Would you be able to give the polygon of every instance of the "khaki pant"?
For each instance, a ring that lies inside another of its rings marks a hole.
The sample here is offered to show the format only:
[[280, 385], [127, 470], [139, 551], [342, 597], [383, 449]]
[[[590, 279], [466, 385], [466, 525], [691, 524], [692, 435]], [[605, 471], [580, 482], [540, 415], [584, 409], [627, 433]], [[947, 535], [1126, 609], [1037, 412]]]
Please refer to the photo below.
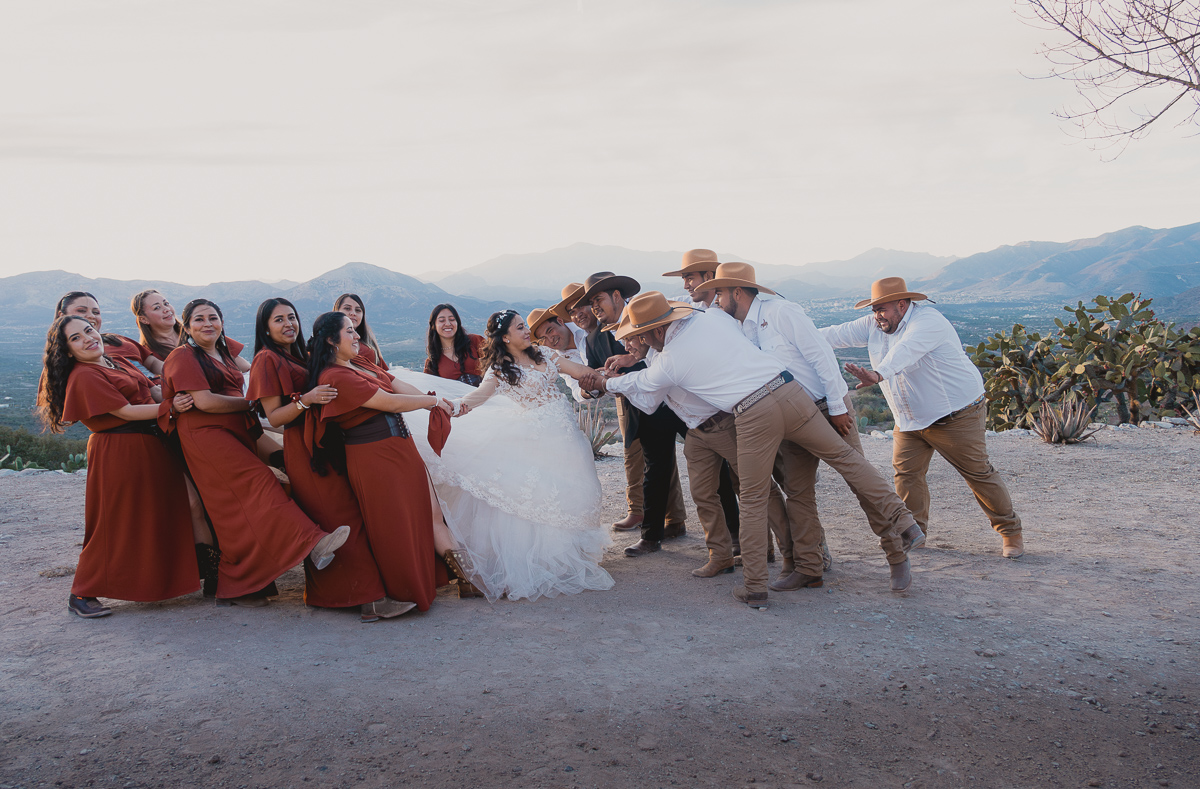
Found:
[[[784, 523], [791, 527], [791, 535], [779, 539], [783, 557], [793, 559], [798, 569], [808, 575], [823, 575], [819, 554], [809, 555], [814, 539], [817, 550], [825, 534], [819, 518], [815, 492], [816, 477], [820, 460], [810, 452], [786, 440], [781, 446], [775, 469], [775, 478], [783, 485], [782, 476], [794, 480], [794, 493], [786, 490], [788, 519]], [[899, 535], [893, 533], [888, 518], [878, 510], [872, 499], [852, 487], [872, 529], [879, 538], [880, 546], [887, 556], [889, 564], [899, 564], [906, 558]], [[859, 434], [856, 427], [848, 436], [839, 436], [860, 455], [864, 454]], [[849, 418], [855, 423], [855, 411], [849, 393], [844, 398]]]
[[838, 434], [799, 385], [793, 381], [785, 384], [736, 417], [738, 467], [740, 472], [741, 540], [745, 586], [750, 593], [767, 592], [768, 575], [766, 557], [767, 527], [771, 471], [782, 442], [789, 441], [827, 463], [845, 479], [855, 493], [873, 504], [872, 511], [866, 513], [875, 532], [881, 535], [890, 530], [897, 536], [915, 523], [912, 515], [879, 472]]
[[[688, 471], [690, 492], [704, 533], [710, 560], [720, 562], [733, 561], [732, 540], [719, 494], [719, 483], [722, 465], [728, 461], [735, 488], [739, 485], [737, 458], [737, 436], [733, 417], [728, 415], [714, 428], [705, 431], [698, 428], [689, 429], [685, 440], [684, 451]], [[772, 483], [769, 497], [768, 516], [769, 525], [777, 536], [788, 533], [783, 497], [778, 488]]]
[[[630, 515], [642, 515], [644, 508], [644, 486], [645, 468], [642, 448], [640, 440], [634, 439], [624, 450], [624, 465], [627, 484], [626, 489], [627, 508]], [[667, 505], [666, 525], [683, 524], [686, 519], [686, 511], [677, 467], [672, 476]], [[628, 402], [622, 397], [615, 397], [619, 425], [623, 440], [628, 430]]]
[[895, 490], [912, 512], [921, 528], [927, 532], [930, 500], [926, 477], [932, 455], [935, 450], [952, 465], [964, 479], [995, 530], [1002, 535], [1019, 535], [1022, 530], [1020, 518], [1015, 514], [1007, 487], [989, 460], [986, 448], [985, 435], [986, 402], [981, 402], [955, 415], [946, 417], [919, 431], [893, 431], [893, 458]]

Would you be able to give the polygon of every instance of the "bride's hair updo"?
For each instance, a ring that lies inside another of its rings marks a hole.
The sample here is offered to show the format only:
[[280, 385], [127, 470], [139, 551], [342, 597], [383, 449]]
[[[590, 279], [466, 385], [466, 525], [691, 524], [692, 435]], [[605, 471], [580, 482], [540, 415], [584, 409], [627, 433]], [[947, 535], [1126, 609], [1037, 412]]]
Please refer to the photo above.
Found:
[[[521, 372], [513, 354], [503, 341], [503, 337], [509, 330], [513, 321], [519, 314], [513, 310], [506, 310], [492, 314], [486, 323], [485, 340], [482, 350], [482, 369], [492, 369], [497, 376], [512, 386], [516, 386], [520, 378]], [[545, 360], [537, 345], [531, 345], [526, 352], [536, 364], [540, 364]]]

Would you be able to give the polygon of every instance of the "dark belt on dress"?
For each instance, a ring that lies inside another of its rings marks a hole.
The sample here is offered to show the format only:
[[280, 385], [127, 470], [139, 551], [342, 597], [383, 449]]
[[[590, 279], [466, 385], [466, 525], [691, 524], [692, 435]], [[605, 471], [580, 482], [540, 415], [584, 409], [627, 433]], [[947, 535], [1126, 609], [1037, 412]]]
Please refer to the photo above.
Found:
[[734, 415], [740, 415], [774, 391], [794, 380], [792, 374], [785, 370], [758, 389], [748, 395], [735, 405], [733, 411]]
[[938, 419], [935, 423], [940, 423], [953, 418], [985, 401], [987, 395], [980, 395], [978, 398], [966, 406]]
[[392, 437], [409, 438], [410, 434], [402, 417], [397, 414], [389, 413], [379, 413], [357, 426], [350, 428], [344, 429], [344, 445], [358, 445], [376, 442]]
[[702, 432], [712, 432], [725, 427], [730, 426], [734, 419], [733, 414], [726, 412], [719, 412], [698, 425], [696, 429]]
[[143, 434], [156, 436], [161, 438], [165, 435], [153, 420], [140, 420], [138, 421], [131, 421], [110, 429], [96, 432], [103, 434]]

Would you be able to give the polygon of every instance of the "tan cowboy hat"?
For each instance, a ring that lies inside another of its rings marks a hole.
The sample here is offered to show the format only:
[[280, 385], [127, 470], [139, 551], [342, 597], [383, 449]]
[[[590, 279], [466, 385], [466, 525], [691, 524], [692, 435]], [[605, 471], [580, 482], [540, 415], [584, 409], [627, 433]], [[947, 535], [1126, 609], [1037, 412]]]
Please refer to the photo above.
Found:
[[894, 277], [878, 279], [872, 283], [871, 298], [856, 303], [854, 308], [861, 308], [903, 299], [916, 300], [924, 300], [928, 298], [925, 294], [909, 291], [904, 278]]
[[583, 294], [584, 288], [583, 284], [579, 283], [571, 283], [561, 289], [561, 301], [548, 309], [557, 315], [563, 322], [570, 322], [570, 312], [574, 307], [574, 300]]
[[636, 296], [627, 303], [625, 314], [616, 329], [615, 338], [621, 340], [631, 335], [644, 333], [652, 329], [686, 317], [696, 311], [691, 306], [681, 302], [669, 301], [661, 292], [651, 291]]
[[619, 276], [611, 272], [598, 272], [588, 277], [583, 286], [584, 291], [567, 306], [572, 309], [579, 304], [588, 302], [598, 292], [619, 290], [624, 298], [628, 300], [640, 291], [640, 284], [635, 280], [627, 276]]
[[741, 262], [729, 262], [718, 265], [715, 279], [709, 280], [697, 286], [696, 292], [712, 290], [718, 288], [753, 288], [763, 292], [777, 295], [775, 291], [755, 282], [755, 271], [752, 265]]
[[526, 319], [526, 323], [532, 336], [536, 336], [536, 330], [540, 325], [553, 318], [561, 318], [552, 307], [547, 309], [542, 308], [534, 309]]
[[682, 261], [682, 269], [675, 271], [666, 272], [661, 276], [683, 276], [688, 274], [715, 271], [718, 266], [717, 256], [714, 251], [706, 249], [694, 249], [684, 253]]

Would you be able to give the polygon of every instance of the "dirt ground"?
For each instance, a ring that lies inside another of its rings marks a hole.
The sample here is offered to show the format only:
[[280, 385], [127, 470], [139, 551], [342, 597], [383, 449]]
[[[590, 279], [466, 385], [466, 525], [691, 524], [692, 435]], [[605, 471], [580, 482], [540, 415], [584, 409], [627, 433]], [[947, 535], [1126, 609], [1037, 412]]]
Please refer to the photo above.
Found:
[[[430, 612], [363, 626], [354, 612], [305, 608], [301, 573], [293, 570], [280, 581], [281, 596], [266, 609], [219, 608], [198, 594], [163, 604], [113, 603], [113, 617], [85, 622], [66, 613], [70, 576], [82, 536], [84, 479], [53, 473], [0, 478], [0, 787], [392, 787], [822, 786], [827, 787], [1194, 787], [1200, 785], [1197, 556], [1199, 439], [1188, 430], [1106, 430], [1081, 446], [1050, 447], [1031, 437], [1002, 436], [988, 440], [1024, 520], [1027, 554], [1017, 561], [1000, 559], [1000, 544], [961, 480], [938, 458], [932, 469], [931, 547], [913, 553], [913, 589], [903, 597], [889, 593], [886, 563], [845, 485], [825, 467], [819, 497], [835, 563], [824, 588], [773, 594], [770, 611], [754, 612], [731, 599], [740, 574], [700, 581], [688, 572], [703, 563], [703, 542], [693, 515], [687, 535], [647, 558], [625, 559], [619, 551], [635, 537], [619, 536], [604, 563], [616, 579], [615, 590], [529, 604], [440, 597]], [[623, 515], [621, 462], [599, 462], [613, 520]], [[867, 456], [888, 474], [891, 441], [869, 438]]]

